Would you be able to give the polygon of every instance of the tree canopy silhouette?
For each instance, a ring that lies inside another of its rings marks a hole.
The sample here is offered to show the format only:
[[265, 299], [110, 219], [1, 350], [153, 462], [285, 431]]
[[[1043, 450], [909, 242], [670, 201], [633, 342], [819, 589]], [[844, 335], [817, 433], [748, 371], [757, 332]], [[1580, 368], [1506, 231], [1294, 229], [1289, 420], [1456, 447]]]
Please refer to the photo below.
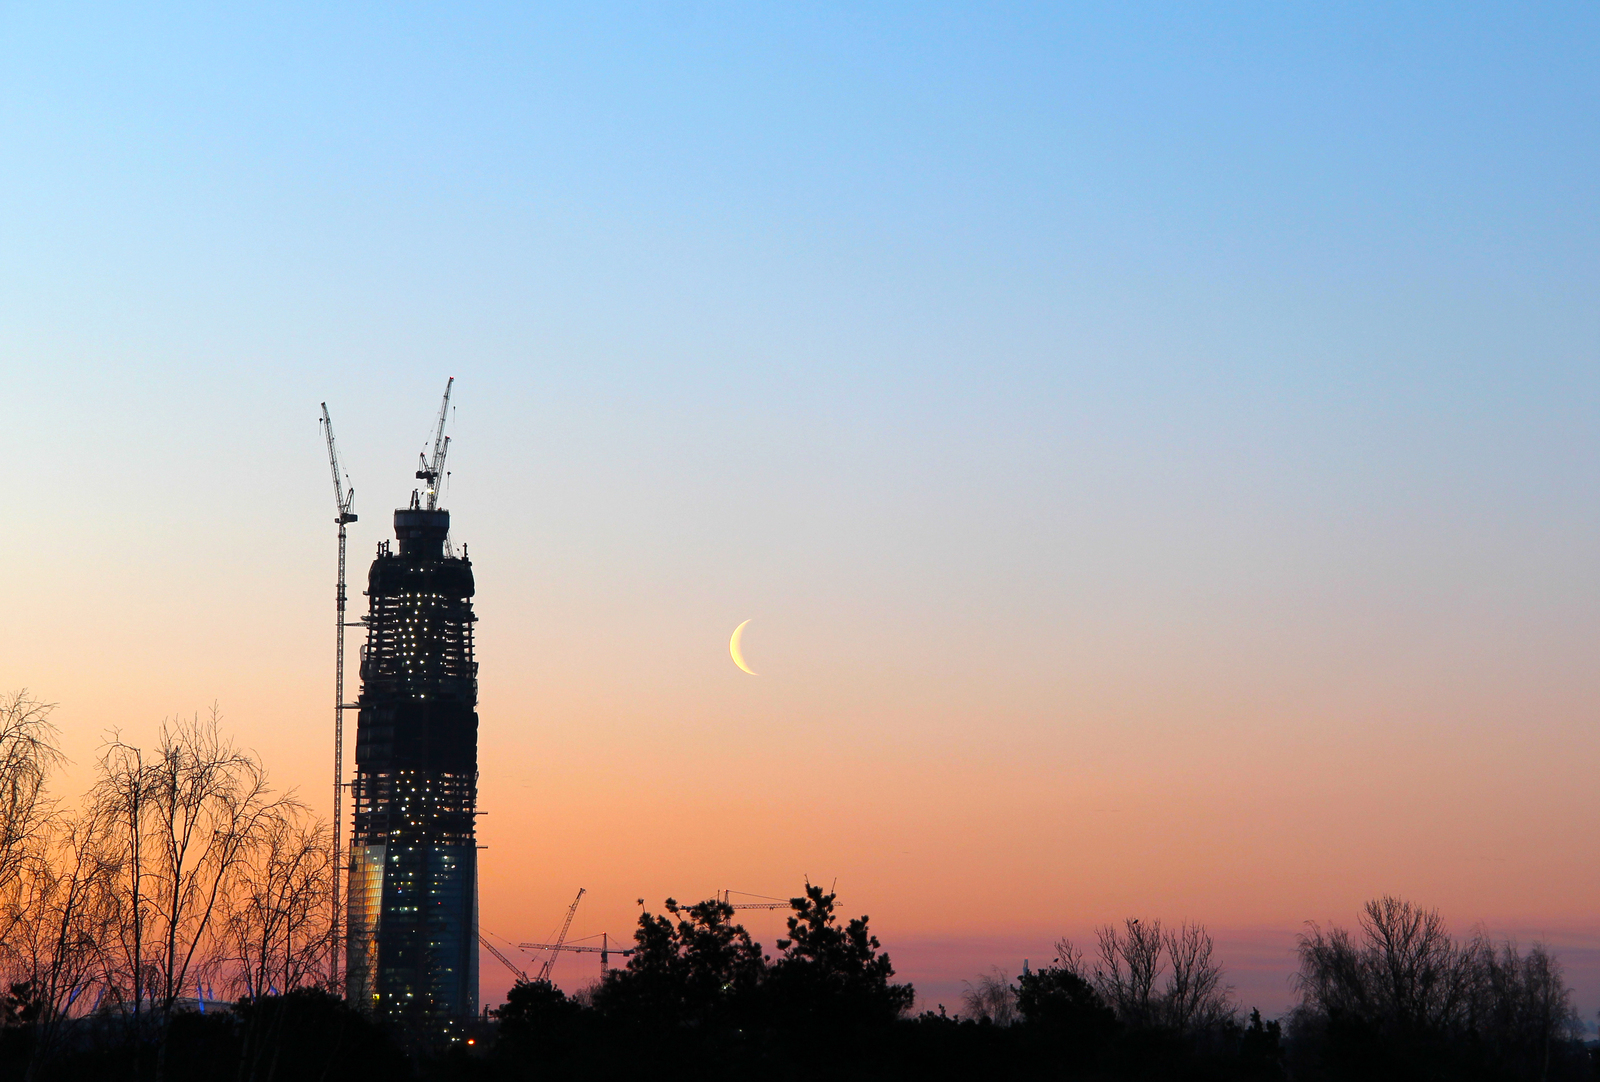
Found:
[[894, 969], [877, 938], [870, 933], [865, 915], [840, 925], [835, 914], [836, 895], [808, 882], [803, 895], [790, 900], [793, 913], [787, 920], [787, 936], [776, 941], [780, 955], [767, 982], [777, 1015], [790, 1024], [868, 1027], [888, 1024], [906, 1012], [916, 1000], [913, 985], [893, 983]]
[[748, 1008], [747, 1000], [757, 991], [768, 967], [761, 949], [742, 926], [731, 922], [735, 912], [729, 904], [713, 898], [685, 908], [668, 898], [666, 915], [641, 914], [634, 938], [637, 946], [625, 968], [609, 972], [594, 993], [594, 1007], [611, 1017], [659, 1026], [686, 1023], [711, 1024]]

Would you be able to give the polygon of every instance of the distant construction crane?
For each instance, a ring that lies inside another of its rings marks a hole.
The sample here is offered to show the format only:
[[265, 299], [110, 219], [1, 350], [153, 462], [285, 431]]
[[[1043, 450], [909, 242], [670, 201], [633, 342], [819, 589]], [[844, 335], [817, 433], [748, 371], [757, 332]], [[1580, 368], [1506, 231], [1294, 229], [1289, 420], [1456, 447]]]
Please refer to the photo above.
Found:
[[[756, 895], [724, 889], [718, 893], [716, 899], [736, 910], [746, 909], [753, 910], [775, 910], [791, 908], [791, 902], [787, 900], [777, 900], [767, 896]], [[742, 897], [764, 899], [756, 902], [734, 902], [730, 899], [732, 895], [738, 895]]]
[[480, 931], [479, 936], [480, 943], [491, 952], [491, 954], [510, 970], [520, 981], [526, 983], [530, 980], [526, 972], [514, 963], [491, 943], [489, 939]]
[[336, 987], [339, 975], [342, 906], [341, 889], [342, 852], [341, 847], [343, 733], [342, 712], [355, 706], [344, 702], [344, 664], [346, 616], [346, 563], [347, 525], [358, 520], [353, 508], [354, 491], [340, 466], [329, 412], [324, 401], [320, 421], [324, 432], [336, 499], [338, 536], [338, 574], [336, 590], [336, 668], [332, 831], [333, 836], [330, 980]]
[[586, 888], [580, 888], [573, 902], [568, 909], [565, 919], [553, 944], [519, 944], [519, 949], [548, 949], [551, 953], [539, 971], [536, 980], [548, 982], [555, 962], [562, 949], [574, 949], [564, 947], [565, 940], [582, 897]]
[[608, 965], [610, 956], [614, 954], [626, 957], [635, 953], [636, 948], [609, 948], [609, 933], [599, 933], [603, 943], [599, 946], [584, 944], [568, 944], [560, 942], [554, 944], [538, 943], [523, 943], [518, 945], [519, 949], [561, 951], [580, 953], [598, 953], [603, 971]]
[[449, 377], [447, 383], [436, 424], [431, 459], [425, 454], [419, 454], [419, 467], [416, 473], [418, 479], [426, 481], [425, 500], [425, 509], [431, 511], [437, 509], [441, 479], [450, 441], [444, 434], [453, 384], [453, 377]]

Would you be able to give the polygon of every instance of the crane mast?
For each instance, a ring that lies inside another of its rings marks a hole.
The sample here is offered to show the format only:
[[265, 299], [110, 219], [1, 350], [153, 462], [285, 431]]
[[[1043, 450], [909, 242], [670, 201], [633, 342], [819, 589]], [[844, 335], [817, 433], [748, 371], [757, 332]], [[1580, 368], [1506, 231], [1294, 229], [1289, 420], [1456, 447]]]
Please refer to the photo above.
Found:
[[353, 510], [354, 491], [340, 467], [330, 415], [324, 401], [320, 421], [325, 437], [336, 500], [338, 535], [338, 574], [336, 590], [336, 649], [333, 802], [332, 826], [333, 836], [331, 933], [329, 980], [335, 988], [339, 980], [342, 906], [341, 889], [342, 853], [341, 846], [343, 731], [343, 712], [350, 707], [344, 702], [344, 669], [346, 610], [346, 566], [347, 524], [358, 520]]

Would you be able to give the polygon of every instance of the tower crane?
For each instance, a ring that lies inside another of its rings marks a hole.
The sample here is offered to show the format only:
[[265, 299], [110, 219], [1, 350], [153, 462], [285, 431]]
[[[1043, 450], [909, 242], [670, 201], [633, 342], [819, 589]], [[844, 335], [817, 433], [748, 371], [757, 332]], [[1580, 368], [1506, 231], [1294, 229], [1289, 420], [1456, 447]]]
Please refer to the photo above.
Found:
[[[718, 895], [718, 900], [736, 910], [778, 910], [791, 908], [791, 902], [784, 900], [771, 900], [769, 896], [752, 895], [745, 892], [737, 892], [724, 889]], [[740, 895], [741, 897], [760, 898], [765, 900], [750, 902], [731, 902], [731, 895]]]
[[341, 911], [341, 847], [343, 732], [343, 712], [355, 706], [344, 702], [344, 666], [346, 615], [346, 563], [347, 525], [358, 520], [353, 510], [354, 491], [340, 466], [329, 412], [324, 401], [320, 421], [325, 437], [336, 501], [338, 534], [338, 574], [336, 590], [336, 668], [334, 744], [333, 811], [332, 821], [333, 839], [330, 980], [336, 984], [339, 976]]
[[425, 454], [419, 454], [419, 466], [416, 477], [427, 482], [425, 506], [428, 511], [436, 510], [439, 496], [440, 480], [444, 475], [443, 469], [450, 441], [444, 434], [447, 420], [449, 403], [453, 386], [453, 377], [449, 377], [447, 383], [436, 424], [431, 459]]
[[480, 930], [479, 937], [480, 943], [489, 950], [491, 954], [510, 970], [520, 981], [526, 983], [530, 980], [526, 972], [514, 963], [503, 953], [496, 948]]
[[609, 933], [601, 933], [602, 944], [598, 946], [585, 944], [547, 943], [524, 943], [518, 944], [519, 949], [561, 951], [580, 953], [596, 953], [600, 955], [602, 970], [607, 967], [610, 955], [632, 956], [637, 948], [609, 948]]
[[[585, 889], [580, 888], [573, 902], [569, 908], [559, 933], [553, 944], [541, 945], [544, 949], [548, 949], [552, 952], [539, 971], [536, 980], [548, 982], [555, 962], [559, 954], [563, 949], [566, 937]], [[533, 945], [525, 944], [520, 946], [525, 948]]]

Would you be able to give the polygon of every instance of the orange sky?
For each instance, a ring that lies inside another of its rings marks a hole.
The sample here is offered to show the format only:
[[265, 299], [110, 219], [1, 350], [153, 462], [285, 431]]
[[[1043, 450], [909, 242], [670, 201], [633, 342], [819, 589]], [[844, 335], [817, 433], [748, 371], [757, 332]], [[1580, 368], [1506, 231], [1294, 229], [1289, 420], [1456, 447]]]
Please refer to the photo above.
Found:
[[[409, 494], [446, 377], [457, 376], [446, 504], [478, 574], [484, 927], [514, 938], [546, 935], [578, 887], [589, 889], [574, 933], [629, 932], [636, 901], [831, 883], [932, 988], [955, 989], [992, 943], [997, 963], [1130, 914], [1211, 923], [1253, 958], [1310, 919], [1351, 922], [1362, 900], [1387, 891], [1523, 937], [1556, 928], [1578, 949], [1599, 931], [1600, 389], [1595, 162], [1594, 9], [1247, 7], [772, 5], [614, 10], [602, 5], [361, 8], [286, 4], [209, 10], [16, 8], [0, 41], [0, 377], [4, 422], [0, 684], [56, 701], [77, 792], [105, 731], [147, 740], [164, 717], [219, 706], [239, 739], [319, 810], [329, 808], [334, 508], [317, 416], [327, 401], [356, 494], [352, 583]], [[727, 637], [744, 620], [755, 678], [734, 668]]]
[[[639, 899], [698, 899], [722, 887], [782, 897], [808, 876], [837, 886], [848, 910], [871, 913], [876, 931], [929, 986], [950, 992], [973, 952], [959, 944], [994, 936], [1040, 957], [1059, 933], [1086, 937], [1094, 924], [1134, 914], [1291, 934], [1305, 919], [1350, 922], [1364, 898], [1393, 891], [1442, 908], [1452, 921], [1587, 935], [1600, 876], [1584, 824], [1600, 809], [1589, 775], [1595, 744], [1580, 695], [1530, 678], [1560, 659], [1497, 643], [1493, 628], [1454, 626], [1416, 644], [1407, 626], [1310, 626], [1231, 611], [1194, 625], [1126, 619], [914, 619], [821, 590], [757, 602], [697, 581], [549, 586], [556, 574], [515, 568], [520, 553], [472, 540], [480, 593], [482, 926], [509, 939], [544, 939], [579, 885], [588, 889], [573, 935], [629, 935]], [[206, 553], [173, 528], [163, 548], [42, 549], [14, 592], [1, 676], [53, 700], [75, 765], [65, 786], [81, 785], [100, 733], [113, 725], [146, 739], [162, 716], [219, 702], [235, 734], [316, 807], [327, 808], [331, 532], [309, 515], [270, 562], [258, 552]], [[737, 671], [727, 653], [727, 633], [754, 611], [744, 647], [758, 678]], [[591, 976], [588, 960], [564, 959], [559, 971], [570, 984]], [[782, 922], [754, 913], [749, 922], [769, 945]], [[373, 535], [384, 514], [367, 511], [358, 528]], [[457, 512], [458, 533], [473, 537], [471, 510]], [[362, 535], [354, 564], [361, 575], [372, 537]], [[1191, 621], [1202, 607], [1177, 598], [1174, 607]], [[489, 959], [485, 993], [505, 982]]]

